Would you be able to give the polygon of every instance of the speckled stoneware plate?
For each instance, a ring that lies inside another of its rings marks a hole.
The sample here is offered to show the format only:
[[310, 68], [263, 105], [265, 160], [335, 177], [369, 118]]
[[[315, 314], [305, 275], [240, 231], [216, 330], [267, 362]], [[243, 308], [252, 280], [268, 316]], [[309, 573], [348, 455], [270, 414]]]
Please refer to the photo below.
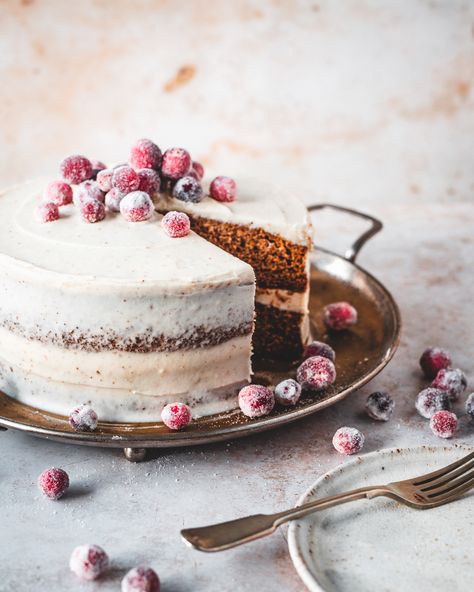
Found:
[[[314, 249], [311, 256], [310, 318], [313, 335], [329, 343], [336, 351], [337, 380], [327, 391], [318, 394], [304, 395], [296, 406], [291, 408], [277, 408], [268, 416], [252, 420], [248, 419], [238, 410], [194, 420], [184, 431], [173, 432], [160, 423], [111, 423], [101, 422], [94, 433], [75, 432], [71, 429], [66, 418], [22, 404], [0, 392], [0, 428], [18, 429], [31, 434], [60, 441], [85, 445], [123, 448], [128, 460], [143, 460], [146, 448], [189, 446], [231, 439], [277, 427], [308, 415], [335, 403], [361, 387], [382, 370], [392, 357], [398, 345], [400, 330], [400, 317], [397, 305], [391, 295], [382, 284], [366, 271], [355, 264], [356, 255], [367, 240], [382, 228], [382, 224], [372, 217], [336, 206], [321, 205], [309, 207], [310, 210], [330, 207], [360, 216], [371, 222], [371, 227], [354, 243], [344, 257], [318, 248]], [[325, 304], [346, 299], [358, 309], [359, 320], [352, 330], [338, 333], [324, 334], [321, 310]], [[276, 365], [260, 360], [254, 360], [254, 382], [274, 385], [285, 378], [295, 376], [295, 366], [286, 366], [281, 362]]]
[[[289, 547], [292, 560], [302, 580], [311, 592], [456, 592], [466, 592], [474, 587], [474, 554], [472, 542], [474, 531], [474, 493], [472, 492], [455, 502], [429, 510], [416, 510], [382, 497], [369, 500], [357, 501], [315, 513], [303, 519], [291, 523], [289, 529]], [[359, 487], [383, 484], [417, 476], [445, 466], [471, 452], [472, 448], [454, 445], [447, 447], [420, 447], [404, 449], [388, 449], [361, 456], [340, 466], [321, 477], [299, 500], [299, 504]]]

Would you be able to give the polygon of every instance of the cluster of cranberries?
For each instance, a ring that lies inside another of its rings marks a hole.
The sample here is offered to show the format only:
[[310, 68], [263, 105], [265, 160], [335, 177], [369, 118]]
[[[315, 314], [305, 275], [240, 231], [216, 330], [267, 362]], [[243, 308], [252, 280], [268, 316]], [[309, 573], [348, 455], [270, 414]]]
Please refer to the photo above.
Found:
[[[420, 365], [425, 377], [432, 381], [430, 385], [418, 394], [415, 404], [416, 409], [421, 416], [430, 420], [430, 428], [436, 436], [443, 438], [451, 438], [458, 428], [458, 417], [452, 410], [452, 406], [467, 389], [467, 380], [465, 374], [458, 368], [452, 368], [452, 357], [446, 350], [436, 347], [430, 347], [425, 350], [420, 359]], [[470, 418], [474, 419], [474, 393], [467, 398], [466, 405], [466, 412]]]
[[[36, 218], [41, 222], [50, 222], [60, 219], [60, 207], [74, 203], [80, 210], [83, 220], [89, 223], [99, 222], [105, 218], [107, 212], [120, 212], [128, 222], [140, 222], [150, 219], [153, 214], [152, 196], [159, 191], [166, 191], [179, 200], [192, 203], [200, 202], [205, 197], [201, 182], [204, 175], [204, 167], [198, 162], [192, 160], [189, 152], [182, 148], [170, 148], [163, 153], [155, 143], [148, 139], [140, 139], [131, 148], [128, 163], [109, 168], [102, 162], [89, 159], [80, 155], [69, 156], [60, 163], [61, 179], [50, 182], [44, 190], [43, 201], [36, 208]], [[212, 198], [221, 202], [233, 202], [236, 198], [237, 190], [235, 181], [229, 177], [217, 176], [211, 183], [209, 193]], [[174, 238], [185, 236], [189, 233], [189, 217], [174, 211], [173, 215], [163, 220], [162, 225], [168, 235]]]
[[255, 384], [244, 387], [239, 393], [238, 400], [241, 411], [248, 417], [255, 418], [269, 414], [273, 409], [276, 403], [285, 407], [296, 405], [300, 398], [302, 391], [321, 391], [333, 384], [336, 378], [336, 370], [334, 365], [335, 353], [331, 347], [323, 342], [314, 341], [304, 350], [304, 360], [298, 368], [296, 374], [296, 379], [286, 379], [275, 386], [274, 390], [266, 386]]

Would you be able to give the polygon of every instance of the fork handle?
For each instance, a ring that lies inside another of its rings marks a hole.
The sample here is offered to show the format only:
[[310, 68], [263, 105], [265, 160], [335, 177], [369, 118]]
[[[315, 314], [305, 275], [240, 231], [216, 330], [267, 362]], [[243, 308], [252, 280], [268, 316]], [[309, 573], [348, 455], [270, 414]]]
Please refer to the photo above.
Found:
[[352, 501], [360, 499], [371, 499], [382, 495], [386, 495], [387, 491], [386, 487], [380, 486], [372, 486], [357, 489], [347, 492], [315, 500], [307, 503], [273, 515], [274, 519], [275, 528], [291, 520], [304, 517], [316, 511], [329, 508]]
[[359, 499], [368, 499], [387, 494], [388, 490], [382, 486], [374, 486], [359, 489], [313, 501], [303, 505], [285, 511], [270, 515], [254, 515], [226, 522], [199, 528], [185, 529], [180, 532], [186, 542], [198, 550], [210, 552], [225, 550], [268, 535], [272, 533], [282, 524], [290, 520], [303, 517], [315, 511], [332, 507], [341, 504]]

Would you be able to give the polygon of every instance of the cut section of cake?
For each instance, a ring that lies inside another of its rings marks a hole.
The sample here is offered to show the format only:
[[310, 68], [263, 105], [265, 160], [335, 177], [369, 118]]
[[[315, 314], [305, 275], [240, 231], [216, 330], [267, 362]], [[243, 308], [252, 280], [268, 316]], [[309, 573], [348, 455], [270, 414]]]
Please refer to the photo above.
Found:
[[165, 404], [178, 400], [190, 405], [195, 416], [212, 414], [235, 408], [238, 390], [250, 380], [250, 359], [254, 312], [255, 281], [252, 267], [194, 233], [178, 239], [169, 238], [160, 223], [162, 216], [153, 211], [149, 220], [135, 224], [129, 222], [119, 213], [109, 212], [106, 218], [94, 225], [81, 220], [81, 210], [73, 204], [62, 206], [60, 219], [43, 225], [35, 220], [34, 213], [47, 179], [12, 188], [0, 195], [0, 389], [23, 402], [48, 411], [66, 415], [79, 403], [90, 403], [102, 421], [157, 421]]
[[311, 226], [308, 212], [303, 203], [297, 198], [270, 185], [251, 179], [238, 179], [237, 199], [230, 203], [219, 202], [207, 195], [198, 203], [191, 203], [174, 198], [168, 193], [161, 193], [155, 200], [157, 211], [164, 212], [175, 210], [186, 212], [190, 218], [193, 230], [202, 237], [252, 266], [256, 276], [256, 322], [253, 345], [256, 356], [290, 361], [301, 356], [303, 349], [309, 338], [308, 306], [309, 292], [309, 255], [312, 243]]

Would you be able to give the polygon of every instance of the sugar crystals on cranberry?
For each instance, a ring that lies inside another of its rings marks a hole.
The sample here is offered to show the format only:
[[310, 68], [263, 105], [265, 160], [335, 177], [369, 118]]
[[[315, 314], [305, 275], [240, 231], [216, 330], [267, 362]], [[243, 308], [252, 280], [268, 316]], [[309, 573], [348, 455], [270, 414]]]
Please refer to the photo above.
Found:
[[275, 388], [274, 393], [275, 399], [278, 404], [285, 406], [293, 406], [297, 403], [300, 398], [302, 389], [300, 384], [296, 380], [292, 379], [286, 379], [278, 384]]
[[437, 411], [444, 410], [451, 410], [451, 403], [447, 392], [429, 386], [428, 388], [424, 389], [418, 394], [415, 404], [416, 409], [421, 416], [428, 419], [432, 417]]
[[203, 199], [203, 190], [199, 181], [193, 177], [189, 176], [184, 176], [177, 181], [173, 188], [172, 195], [177, 199], [184, 202], [197, 203]]
[[419, 362], [423, 372], [427, 378], [431, 379], [435, 378], [438, 372], [442, 369], [450, 367], [452, 362], [450, 354], [447, 350], [437, 347], [429, 347], [423, 352]]

